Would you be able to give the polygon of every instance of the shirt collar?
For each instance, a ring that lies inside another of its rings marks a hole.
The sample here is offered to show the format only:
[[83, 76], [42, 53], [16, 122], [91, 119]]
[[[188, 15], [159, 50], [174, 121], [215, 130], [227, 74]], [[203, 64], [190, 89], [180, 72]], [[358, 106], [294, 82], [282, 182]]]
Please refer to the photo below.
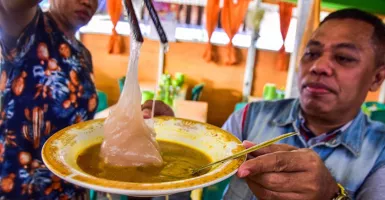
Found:
[[[45, 20], [47, 20], [45, 24], [45, 26], [50, 26], [51, 30], [56, 31], [54, 34], [58, 34], [72, 47], [78, 51], [81, 51], [81, 48], [85, 47], [76, 39], [71, 39], [66, 36], [63, 32], [61, 32], [58, 25], [54, 19], [49, 12], [44, 12], [45, 17], [46, 16]], [[40, 12], [42, 12], [40, 7]], [[47, 30], [47, 27], [46, 28]], [[57, 31], [58, 30], [60, 31]]]
[[362, 146], [363, 139], [366, 131], [366, 127], [365, 120], [366, 116], [361, 110], [359, 113], [354, 119], [349, 127], [339, 135], [336, 139], [335, 146], [337, 146], [340, 144], [342, 145], [354, 154], [354, 156], [358, 157], [360, 155], [360, 151]]
[[[342, 126], [338, 128], [328, 132], [322, 134], [332, 134], [338, 132], [342, 132], [344, 131], [352, 124], [353, 120], [350, 121]], [[300, 111], [299, 110], [298, 119], [300, 120], [301, 124], [304, 124], [305, 122], [305, 120]], [[304, 128], [308, 129], [307, 128], [306, 125]], [[310, 131], [309, 129], [308, 131]]]
[[[361, 110], [356, 117], [350, 122], [342, 127], [341, 134], [338, 134], [335, 140], [327, 143], [329, 147], [336, 147], [340, 145], [344, 146], [348, 150], [355, 156], [358, 157], [360, 152], [366, 128], [365, 121], [365, 115]], [[300, 117], [300, 106], [299, 101], [300, 100], [296, 99], [290, 102], [291, 105], [287, 106], [282, 106], [284, 107], [282, 111], [278, 113], [277, 117], [272, 122], [278, 126], [285, 126], [293, 123], [297, 121], [295, 120], [300, 120], [299, 115]]]
[[297, 117], [298, 119], [298, 114], [300, 110], [299, 107], [299, 101], [300, 100], [296, 99], [293, 101], [283, 101], [283, 103], [288, 104], [290, 105], [283, 105], [283, 110], [281, 110], [273, 120], [273, 123], [279, 126], [283, 126], [291, 124], [296, 121]]

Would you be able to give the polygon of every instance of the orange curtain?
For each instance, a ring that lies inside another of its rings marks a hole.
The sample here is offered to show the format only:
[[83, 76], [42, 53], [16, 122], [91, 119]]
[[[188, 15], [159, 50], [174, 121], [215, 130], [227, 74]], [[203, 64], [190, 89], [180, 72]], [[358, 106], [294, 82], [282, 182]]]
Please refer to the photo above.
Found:
[[208, 41], [203, 57], [207, 62], [209, 62], [213, 60], [216, 60], [216, 56], [214, 51], [213, 53], [213, 47], [210, 41], [213, 33], [217, 25], [218, 20], [219, 16], [220, 6], [220, 0], [209, 0], [207, 1], [206, 10], [206, 28], [208, 36]]
[[277, 62], [277, 66], [279, 70], [287, 70], [288, 68], [288, 56], [285, 50], [285, 42], [288, 31], [290, 24], [292, 16], [292, 14], [293, 4], [286, 2], [281, 2], [283, 1], [279, 2], [280, 24], [280, 28], [283, 41], [283, 43], [280, 49], [279, 48], [279, 53]]
[[245, 18], [247, 11], [249, 3], [249, 0], [238, 0], [238, 2], [234, 2], [234, 0], [224, 0], [224, 3], [221, 15], [221, 23], [223, 28], [230, 40], [229, 44], [228, 45], [228, 50], [227, 59], [225, 62], [226, 65], [232, 65], [236, 63], [237, 63], [235, 50], [232, 44], [232, 40], [235, 35], [238, 31]]
[[117, 33], [116, 28], [118, 22], [121, 16], [123, 8], [121, 0], [107, 0], [107, 5], [108, 13], [111, 19], [111, 21], [113, 25], [112, 34], [109, 41], [108, 47], [108, 51], [110, 54], [113, 53], [122, 53], [123, 49], [123, 40], [121, 36]]
[[299, 62], [305, 50], [307, 44], [310, 39], [313, 32], [318, 28], [320, 21], [320, 6], [321, 0], [313, 0], [313, 2], [310, 12], [309, 10], [309, 15], [307, 20], [305, 29], [302, 37], [301, 42], [299, 45], [298, 54], [297, 65], [296, 65], [298, 69], [299, 63]]

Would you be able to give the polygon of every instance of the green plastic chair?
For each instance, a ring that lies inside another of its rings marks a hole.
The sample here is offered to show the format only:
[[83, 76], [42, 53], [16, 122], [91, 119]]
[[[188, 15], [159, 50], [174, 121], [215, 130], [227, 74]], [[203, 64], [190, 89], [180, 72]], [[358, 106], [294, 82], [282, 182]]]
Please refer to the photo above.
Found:
[[150, 91], [142, 91], [142, 98], [141, 102], [142, 104], [148, 100], [153, 100], [155, 95], [154, 92]]
[[364, 113], [368, 115], [370, 118], [371, 119], [375, 121], [379, 121], [385, 123], [385, 104], [384, 104], [377, 102], [365, 102], [361, 107]]
[[229, 179], [225, 179], [225, 180], [215, 184], [207, 187], [203, 189], [202, 200], [222, 200], [223, 198], [224, 193], [231, 179], [232, 178], [227, 178]]
[[108, 108], [108, 98], [106, 93], [100, 90], [97, 90], [98, 102], [98, 106], [96, 112], [99, 112], [107, 108]]
[[199, 101], [200, 97], [201, 97], [204, 86], [204, 84], [199, 84], [195, 86], [194, 86], [192, 90], [192, 96], [191, 100], [194, 101]]
[[118, 80], [118, 81], [120, 92], [122, 92], [124, 85], [124, 84], [126, 77], [125, 76], [119, 79]]
[[235, 106], [235, 110], [233, 111], [237, 111], [242, 109], [249, 103], [245, 102], [239, 102], [241, 103], [237, 103]]
[[[93, 190], [90, 190], [90, 200], [97, 200], [97, 192]], [[128, 200], [130, 199], [126, 196], [121, 195], [120, 198], [120, 200]]]

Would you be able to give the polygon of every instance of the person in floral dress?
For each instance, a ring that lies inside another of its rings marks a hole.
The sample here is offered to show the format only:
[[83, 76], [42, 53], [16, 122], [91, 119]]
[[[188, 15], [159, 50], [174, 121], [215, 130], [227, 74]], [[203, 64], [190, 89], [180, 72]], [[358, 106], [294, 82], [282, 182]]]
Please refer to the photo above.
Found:
[[[93, 119], [98, 103], [97, 95], [94, 81], [91, 54], [82, 43], [75, 39], [75, 33], [82, 26], [88, 23], [95, 12], [98, 5], [98, 0], [51, 0], [48, 12], [43, 12], [38, 5], [39, 0], [0, 0], [0, 44], [1, 48], [0, 81], [0, 199], [82, 199], [86, 196], [85, 190], [64, 181], [54, 175], [45, 167], [41, 157], [41, 150], [44, 143], [52, 134], [70, 125], [87, 120]], [[158, 109], [163, 109], [165, 114], [172, 115], [169, 108], [161, 108], [166, 105], [161, 104]], [[152, 109], [149, 102], [144, 108]]]

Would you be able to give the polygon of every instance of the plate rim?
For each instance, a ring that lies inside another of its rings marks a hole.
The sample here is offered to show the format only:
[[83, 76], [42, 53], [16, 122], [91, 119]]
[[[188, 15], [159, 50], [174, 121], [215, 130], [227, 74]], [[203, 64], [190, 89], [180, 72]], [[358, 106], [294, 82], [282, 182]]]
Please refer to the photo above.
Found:
[[[219, 171], [212, 175], [219, 175], [220, 177], [212, 179], [208, 181], [202, 181], [202, 183], [196, 183], [189, 186], [175, 188], [153, 189], [136, 188], [132, 189], [125, 188], [130, 184], [134, 185], [137, 184], [150, 186], [151, 185], [155, 185], [159, 187], [162, 185], [173, 185], [187, 181], [191, 182], [199, 178], [192, 178], [183, 180], [158, 183], [134, 183], [105, 179], [90, 175], [86, 173], [80, 173], [73, 169], [69, 169], [71, 173], [67, 175], [62, 171], [55, 169], [47, 159], [48, 145], [56, 141], [55, 139], [59, 138], [67, 131], [75, 127], [104, 121], [107, 118], [100, 118], [78, 123], [67, 127], [51, 135], [43, 145], [41, 155], [45, 166], [55, 175], [68, 182], [81, 187], [104, 192], [125, 195], [130, 195], [142, 197], [149, 197], [169, 195], [172, 194], [189, 191], [210, 186], [229, 178], [237, 172], [240, 165], [246, 161], [246, 155], [235, 160], [228, 161], [228, 165], [234, 164], [233, 168], [228, 169], [225, 171]], [[232, 134], [214, 125], [193, 120], [166, 116], [154, 117], [161, 120], [173, 120], [184, 121], [202, 125], [208, 127], [219, 129], [224, 132], [228, 133], [228, 136], [235, 140], [237, 144], [242, 144], [240, 140]], [[91, 180], [103, 181], [109, 184], [105, 186], [76, 179], [75, 177], [84, 178]], [[58, 164], [69, 166], [64, 162], [54, 160]], [[126, 184], [124, 188], [118, 186]], [[220, 173], [224, 173], [221, 176]]]

